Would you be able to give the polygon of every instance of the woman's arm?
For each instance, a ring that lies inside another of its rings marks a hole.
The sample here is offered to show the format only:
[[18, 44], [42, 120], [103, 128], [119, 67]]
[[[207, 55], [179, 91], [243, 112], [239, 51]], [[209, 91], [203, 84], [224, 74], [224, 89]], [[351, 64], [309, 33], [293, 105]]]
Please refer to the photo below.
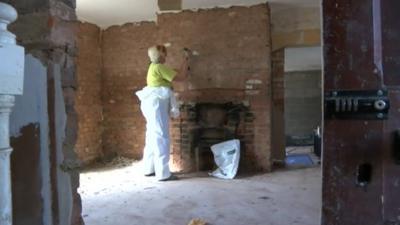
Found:
[[174, 79], [174, 81], [184, 81], [186, 80], [188, 76], [189, 64], [189, 57], [187, 56], [185, 57], [184, 57], [183, 61], [177, 74]]

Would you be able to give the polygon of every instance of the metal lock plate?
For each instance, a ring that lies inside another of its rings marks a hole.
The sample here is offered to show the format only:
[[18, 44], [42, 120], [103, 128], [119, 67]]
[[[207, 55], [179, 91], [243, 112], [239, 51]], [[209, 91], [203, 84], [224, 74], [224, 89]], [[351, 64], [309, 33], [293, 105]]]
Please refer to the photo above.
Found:
[[330, 91], [325, 93], [325, 119], [345, 119], [368, 120], [384, 120], [388, 118], [388, 114], [390, 106], [388, 95], [388, 91], [384, 90], [353, 91], [347, 91], [339, 90], [337, 91]]

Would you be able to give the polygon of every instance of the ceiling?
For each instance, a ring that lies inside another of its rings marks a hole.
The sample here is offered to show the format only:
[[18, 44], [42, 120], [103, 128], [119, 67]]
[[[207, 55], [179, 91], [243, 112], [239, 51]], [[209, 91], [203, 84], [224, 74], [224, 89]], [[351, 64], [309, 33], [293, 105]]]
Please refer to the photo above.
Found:
[[[159, 10], [157, 0], [81, 0], [77, 0], [77, 12], [78, 18], [82, 21], [94, 23], [103, 28], [106, 28], [112, 25], [119, 25], [130, 22], [149, 21], [156, 21], [156, 14]], [[267, 2], [267, 0], [182, 0], [182, 9], [196, 9], [203, 8], [226, 7], [234, 5], [241, 5], [248, 6]], [[275, 4], [300, 5], [305, 5], [318, 6], [320, 0], [269, 0], [268, 2]]]

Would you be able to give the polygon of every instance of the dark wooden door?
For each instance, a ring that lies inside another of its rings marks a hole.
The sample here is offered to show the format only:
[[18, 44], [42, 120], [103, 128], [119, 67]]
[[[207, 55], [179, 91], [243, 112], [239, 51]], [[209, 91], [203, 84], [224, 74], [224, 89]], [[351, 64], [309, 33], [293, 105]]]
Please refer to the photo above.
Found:
[[323, 181], [323, 198], [322, 225], [367, 225], [400, 224], [400, 165], [396, 164], [396, 130], [400, 128], [400, 1], [396, 0], [323, 0], [324, 77], [325, 81], [325, 92], [340, 90], [387, 90], [391, 106], [387, 120], [342, 119], [325, 119], [324, 124]]
[[388, 90], [392, 107], [389, 114], [389, 120], [385, 121], [384, 126], [384, 135], [385, 139], [383, 167], [383, 215], [386, 225], [400, 225], [400, 1], [392, 0], [384, 0], [376, 1], [375, 6], [381, 13], [382, 53], [382, 64], [384, 83]]

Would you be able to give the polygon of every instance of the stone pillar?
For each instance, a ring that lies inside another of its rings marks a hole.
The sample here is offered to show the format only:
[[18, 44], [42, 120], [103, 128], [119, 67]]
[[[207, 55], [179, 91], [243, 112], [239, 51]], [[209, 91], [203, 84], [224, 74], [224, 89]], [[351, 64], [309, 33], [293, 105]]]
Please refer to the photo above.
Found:
[[0, 2], [0, 84], [0, 225], [12, 225], [12, 211], [10, 161], [10, 155], [13, 149], [10, 147], [9, 134], [9, 119], [15, 99], [14, 95], [18, 95], [22, 94], [23, 88], [24, 64], [24, 49], [21, 47], [16, 45], [15, 35], [11, 33], [7, 30], [7, 25], [17, 19], [17, 13], [14, 8], [7, 4]]

